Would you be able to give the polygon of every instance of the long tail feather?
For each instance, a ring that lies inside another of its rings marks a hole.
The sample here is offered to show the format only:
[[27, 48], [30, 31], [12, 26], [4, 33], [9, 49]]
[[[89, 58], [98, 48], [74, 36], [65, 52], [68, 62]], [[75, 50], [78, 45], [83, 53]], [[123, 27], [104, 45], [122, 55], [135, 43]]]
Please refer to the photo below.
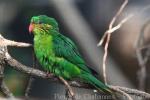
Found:
[[94, 87], [100, 91], [104, 92], [105, 93], [112, 94], [112, 92], [110, 88], [100, 81], [95, 77], [89, 73], [85, 72], [83, 72], [80, 77], [85, 81], [90, 84], [94, 86]]

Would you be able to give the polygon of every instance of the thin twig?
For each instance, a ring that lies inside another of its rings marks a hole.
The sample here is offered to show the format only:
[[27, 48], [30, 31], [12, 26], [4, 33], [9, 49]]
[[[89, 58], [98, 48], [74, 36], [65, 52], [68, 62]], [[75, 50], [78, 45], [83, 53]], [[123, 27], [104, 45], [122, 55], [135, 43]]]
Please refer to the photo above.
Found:
[[113, 27], [114, 24], [117, 18], [121, 13], [127, 4], [128, 2], [128, 0], [124, 0], [124, 1], [120, 8], [116, 14], [111, 21], [109, 25], [109, 29], [105, 32], [102, 38], [98, 44], [98, 46], [102, 45], [102, 44], [104, 41], [107, 35], [113, 32], [118, 29], [119, 29], [120, 26], [122, 26], [122, 24], [126, 22], [130, 17], [131, 16], [133, 15], [131, 15], [128, 17], [122, 20], [117, 26]]
[[141, 97], [146, 99], [150, 99], [150, 94], [146, 93], [147, 92], [140, 91], [136, 89], [132, 89], [125, 87], [118, 86], [114, 86], [110, 85], [110, 87], [117, 88], [131, 95], [133, 95]]
[[136, 50], [136, 53], [137, 57], [140, 67], [140, 68], [137, 74], [138, 75], [139, 83], [139, 89], [141, 90], [145, 90], [145, 86], [146, 72], [146, 66], [144, 60], [143, 62], [143, 57], [141, 51], [140, 50]]
[[[5, 61], [11, 66], [17, 70], [30, 75], [36, 76], [47, 79], [54, 78], [53, 76], [49, 77], [46, 76], [48, 75], [44, 72], [37, 69], [28, 67], [22, 64], [13, 58], [7, 53], [6, 52], [6, 57]], [[73, 100], [75, 100], [74, 93], [71, 87], [68, 83], [69, 82], [65, 81], [62, 77], [59, 77], [59, 78], [65, 85], [69, 90], [70, 94], [71, 95]]]
[[118, 16], [120, 15], [127, 4], [128, 2], [128, 0], [124, 0], [124, 1], [120, 8], [116, 14], [113, 18], [111, 22], [110, 21], [109, 30], [112, 29], [113, 26]]
[[139, 89], [144, 91], [145, 89], [146, 75], [146, 63], [149, 56], [149, 48], [146, 52], [146, 56], [145, 57], [143, 56], [141, 46], [143, 49], [142, 45], [144, 45], [144, 32], [146, 28], [150, 23], [150, 20], [148, 20], [143, 26], [137, 39], [135, 43], [135, 46], [137, 58], [140, 68], [138, 72], [139, 85]]
[[1, 90], [6, 97], [10, 98], [14, 98], [14, 96], [10, 91], [9, 89], [4, 82], [3, 80], [2, 83], [0, 87], [1, 87]]
[[[29, 98], [29, 95], [33, 81], [34, 81], [34, 77], [30, 75], [29, 78], [27, 86], [25, 93], [25, 97], [28, 98]], [[33, 68], [36, 68], [36, 59], [34, 53], [34, 49], [32, 52], [33, 62], [33, 66], [32, 64]]]
[[145, 7], [140, 11], [139, 11], [135, 14], [131, 14], [125, 18], [118, 24], [110, 29], [111, 30], [108, 29], [104, 34], [98, 43], [97, 46], [101, 46], [103, 44], [106, 37], [110, 32], [111, 34], [117, 30], [126, 22], [130, 19], [137, 15], [138, 15], [144, 12], [150, 8], [150, 5], [149, 5]]
[[[108, 53], [108, 46], [110, 41], [111, 33], [117, 30], [128, 20], [134, 16], [136, 16], [132, 14], [130, 15], [119, 23], [117, 26], [113, 27], [113, 25], [117, 17], [119, 16], [123, 9], [126, 5], [128, 2], [128, 0], [125, 0], [121, 7], [120, 8], [118, 12], [112, 20], [109, 26], [109, 28], [104, 34], [102, 38], [98, 44], [97, 46], [103, 45], [102, 44], [107, 36], [106, 42], [104, 48], [104, 53], [105, 51], [103, 58], [103, 75], [105, 84], [107, 84], [106, 73], [106, 60]], [[145, 7], [144, 9], [142, 9], [141, 13], [150, 8], [150, 6]], [[143, 68], [142, 73], [146, 71], [144, 70]], [[141, 81], [143, 81], [142, 79]]]
[[144, 56], [144, 61], [146, 64], [150, 56], [150, 46], [146, 51], [145, 55]]
[[[109, 29], [104, 33], [104, 37], [101, 43], [101, 40], [98, 44], [98, 46], [101, 45], [105, 38], [105, 36], [106, 38], [107, 36], [106, 41], [104, 48], [104, 53], [105, 51], [103, 58], [103, 75], [105, 84], [107, 84], [106, 73], [106, 60], [108, 52], [108, 48], [110, 40], [111, 35], [112, 31], [111, 33], [114, 24], [117, 18], [121, 13], [127, 4], [128, 2], [128, 0], [124, 0], [124, 1], [120, 8], [116, 14], [111, 21], [109, 25]], [[119, 25], [120, 26], [116, 26], [119, 28], [122, 24], [123, 23], [128, 20], [128, 18], [122, 21], [121, 22]], [[115, 29], [114, 27], [113, 32]]]
[[126, 100], [133, 100], [130, 95], [125, 92], [124, 91], [119, 89], [120, 88], [111, 87], [110, 88], [118, 93], [122, 94], [123, 95], [123, 97], [122, 95], [123, 99], [125, 95]]

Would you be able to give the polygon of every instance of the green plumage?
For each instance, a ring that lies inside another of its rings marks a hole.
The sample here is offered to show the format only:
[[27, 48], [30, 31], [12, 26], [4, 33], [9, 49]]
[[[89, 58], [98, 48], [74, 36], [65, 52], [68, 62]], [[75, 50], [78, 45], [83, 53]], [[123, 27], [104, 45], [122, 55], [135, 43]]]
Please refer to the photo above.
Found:
[[32, 31], [34, 34], [34, 48], [36, 56], [42, 66], [45, 70], [50, 72], [57, 76], [60, 76], [67, 80], [73, 80], [74, 78], [78, 78], [85, 82], [86, 83], [88, 83], [92, 85], [97, 89], [104, 92], [111, 93], [111, 90], [105, 85], [93, 76], [90, 69], [89, 69], [79, 53], [77, 48], [76, 46], [70, 39], [59, 33], [59, 30], [58, 25], [55, 19], [48, 17], [44, 15], [42, 15], [33, 17], [32, 16], [31, 23], [33, 27]]

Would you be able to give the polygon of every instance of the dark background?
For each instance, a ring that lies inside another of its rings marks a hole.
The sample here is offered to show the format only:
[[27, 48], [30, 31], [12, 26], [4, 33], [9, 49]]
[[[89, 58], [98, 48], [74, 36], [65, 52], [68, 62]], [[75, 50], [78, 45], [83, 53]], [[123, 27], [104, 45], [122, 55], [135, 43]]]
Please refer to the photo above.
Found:
[[[109, 23], [116, 12], [119, 8], [123, 1], [124, 0], [62, 0], [0, 0], [0, 33], [5, 37], [12, 40], [23, 42], [33, 43], [33, 35], [28, 33], [28, 27], [32, 16], [44, 14], [54, 18], [58, 21], [61, 33], [71, 38], [76, 43], [79, 48], [81, 53], [88, 64], [92, 67], [99, 70], [98, 62], [101, 66], [102, 61], [103, 49], [96, 47], [97, 44], [103, 34], [108, 28]], [[122, 15], [118, 18], [117, 22], [118, 22], [125, 17], [130, 14], [136, 13], [137, 15], [135, 16], [126, 23], [117, 31], [112, 35], [111, 42], [109, 48], [109, 58], [107, 66], [108, 66], [108, 80], [110, 84], [130, 87], [138, 89], [137, 70], [138, 72], [139, 66], [136, 57], [134, 46], [136, 40], [142, 26], [150, 17], [149, 9], [142, 13], [138, 13], [139, 10], [150, 4], [150, 0], [130, 0]], [[55, 98], [54, 94], [65, 94], [65, 91], [62, 85], [45, 80], [36, 78], [32, 84], [31, 90], [29, 94], [33, 98], [37, 98], [53, 100], [54, 99], [59, 100], [59, 98]], [[20, 97], [24, 97], [25, 90], [29, 77], [8, 67], [5, 71], [5, 80], [10, 89], [16, 96]], [[32, 48], [21, 48], [9, 47], [9, 53], [15, 58], [21, 62], [26, 65], [32, 66]], [[150, 92], [150, 83], [149, 64], [147, 64], [147, 77], [145, 87], [145, 91]], [[147, 45], [149, 42], [150, 34], [150, 27], [148, 27], [146, 31], [145, 40]], [[82, 89], [76, 89], [78, 94], [92, 93], [90, 90]], [[93, 51], [93, 44], [97, 51]], [[81, 22], [81, 24], [76, 22]], [[76, 25], [76, 27], [72, 27]]]

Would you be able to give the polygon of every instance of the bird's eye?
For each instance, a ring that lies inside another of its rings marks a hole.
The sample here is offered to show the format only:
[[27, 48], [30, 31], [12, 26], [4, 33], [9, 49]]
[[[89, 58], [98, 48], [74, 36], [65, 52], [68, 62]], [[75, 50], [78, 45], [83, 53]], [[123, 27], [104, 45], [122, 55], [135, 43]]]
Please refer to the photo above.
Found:
[[42, 24], [41, 20], [40, 22], [39, 20], [39, 24]]

